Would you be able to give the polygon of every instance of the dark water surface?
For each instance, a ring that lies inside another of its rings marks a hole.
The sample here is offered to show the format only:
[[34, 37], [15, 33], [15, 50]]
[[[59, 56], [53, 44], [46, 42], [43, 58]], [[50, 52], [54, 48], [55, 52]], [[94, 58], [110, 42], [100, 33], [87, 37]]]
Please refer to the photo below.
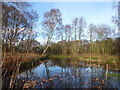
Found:
[[[83, 62], [75, 60], [65, 59], [57, 59], [51, 60], [53, 59], [50, 59], [43, 61], [41, 64], [31, 69], [21, 73], [17, 76], [17, 78], [16, 82], [20, 82], [18, 83], [16, 83], [15, 87], [27, 87], [44, 88], [116, 88], [120, 89], [120, 79], [117, 77], [111, 76], [107, 76], [105, 69], [99, 65], [96, 66], [95, 64], [90, 67], [89, 64], [87, 64]], [[108, 73], [112, 73], [116, 74], [120, 72], [110, 71], [108, 71]]]

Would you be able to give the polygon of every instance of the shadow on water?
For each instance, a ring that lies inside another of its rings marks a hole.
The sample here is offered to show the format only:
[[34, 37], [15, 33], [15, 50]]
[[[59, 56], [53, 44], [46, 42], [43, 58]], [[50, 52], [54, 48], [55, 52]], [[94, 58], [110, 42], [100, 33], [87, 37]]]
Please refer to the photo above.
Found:
[[[17, 76], [17, 78], [16, 82], [15, 87], [23, 87], [27, 88], [31, 87], [42, 88], [116, 88], [120, 89], [120, 79], [117, 77], [112, 76], [108, 76], [108, 74], [106, 74], [106, 69], [103, 68], [99, 66], [99, 67], [94, 66], [94, 65], [90, 67], [89, 64], [81, 61], [68, 59], [50, 59], [46, 60], [36, 67], [35, 67], [30, 70], [23, 72]], [[112, 71], [108, 71], [107, 73], [111, 73], [120, 74], [119, 72]]]

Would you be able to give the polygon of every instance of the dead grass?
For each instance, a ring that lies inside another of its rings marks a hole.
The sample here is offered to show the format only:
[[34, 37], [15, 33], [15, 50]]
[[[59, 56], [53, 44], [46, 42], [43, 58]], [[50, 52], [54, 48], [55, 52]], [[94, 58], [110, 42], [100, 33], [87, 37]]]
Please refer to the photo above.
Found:
[[27, 53], [29, 54], [21, 53], [16, 53], [15, 55], [9, 56], [9, 54], [4, 57], [5, 61], [4, 59], [4, 63], [13, 62], [15, 59], [15, 61], [20, 59], [21, 62], [25, 62], [29, 61], [34, 58], [37, 57], [43, 57], [41, 55], [33, 53]]
[[38, 54], [32, 53], [24, 54], [26, 53], [21, 54], [23, 53], [17, 53], [11, 56], [10, 55], [10, 54], [5, 55], [5, 56], [2, 61], [3, 61], [2, 67], [2, 71], [4, 75], [7, 71], [7, 73], [13, 71], [14, 71], [18, 64], [25, 62], [29, 62], [34, 59], [37, 58], [44, 57]]

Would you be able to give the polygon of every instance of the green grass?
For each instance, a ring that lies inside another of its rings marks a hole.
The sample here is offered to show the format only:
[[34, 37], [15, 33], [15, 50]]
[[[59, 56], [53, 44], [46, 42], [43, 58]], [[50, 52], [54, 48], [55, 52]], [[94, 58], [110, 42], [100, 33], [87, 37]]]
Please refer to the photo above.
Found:
[[[97, 60], [99, 59], [95, 57], [91, 57], [91, 59], [96, 60]], [[89, 59], [89, 57], [85, 57], [79, 56], [84, 59]]]
[[110, 73], [108, 73], [108, 76], [118, 77], [120, 80], [120, 74]]
[[81, 57], [84, 59], [89, 59], [89, 57]]
[[[79, 56], [66, 55], [50, 55], [49, 58], [71, 58], [82, 59], [80, 58], [85, 59], [89, 59], [90, 57], [89, 56], [87, 57], [81, 56], [77, 55]], [[117, 61], [115, 60], [117, 59], [114, 59], [110, 58], [112, 59], [108, 59], [104, 60], [110, 63], [113, 63], [113, 60]], [[97, 62], [98, 58], [96, 57], [91, 57], [92, 60], [96, 60]], [[102, 58], [101, 60], [103, 60]]]
[[48, 57], [51, 58], [69, 58], [73, 56], [63, 55], [52, 55]]
[[98, 58], [94, 57], [90, 57], [94, 60], [98, 60]]
[[113, 60], [111, 59], [107, 60], [110, 62], [113, 62]]
[[[74, 56], [66, 55], [50, 55], [49, 58], [72, 58]], [[79, 57], [75, 57], [78, 58], [89, 59], [90, 57], [89, 57], [77, 56]], [[97, 60], [99, 59], [96, 57], [91, 57], [92, 58], [90, 59]], [[114, 59], [110, 59], [106, 61], [112, 62], [113, 60]]]

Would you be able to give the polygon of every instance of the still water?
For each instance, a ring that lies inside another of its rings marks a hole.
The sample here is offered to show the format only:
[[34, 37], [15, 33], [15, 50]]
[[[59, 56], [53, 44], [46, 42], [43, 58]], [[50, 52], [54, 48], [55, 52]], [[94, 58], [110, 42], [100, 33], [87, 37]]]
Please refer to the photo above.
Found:
[[[21, 73], [17, 76], [17, 80], [16, 81], [20, 83], [16, 83], [15, 87], [28, 87], [28, 86], [36, 88], [116, 88], [120, 89], [120, 79], [118, 77], [112, 76], [108, 76], [106, 73], [106, 69], [103, 67], [95, 65], [95, 64], [90, 67], [90, 65], [80, 61], [67, 59], [50, 59], [42, 61], [42, 63], [37, 66], [32, 68], [32, 69], [25, 71]], [[118, 74], [119, 72], [112, 71], [108, 71], [108, 73], [111, 73]]]

